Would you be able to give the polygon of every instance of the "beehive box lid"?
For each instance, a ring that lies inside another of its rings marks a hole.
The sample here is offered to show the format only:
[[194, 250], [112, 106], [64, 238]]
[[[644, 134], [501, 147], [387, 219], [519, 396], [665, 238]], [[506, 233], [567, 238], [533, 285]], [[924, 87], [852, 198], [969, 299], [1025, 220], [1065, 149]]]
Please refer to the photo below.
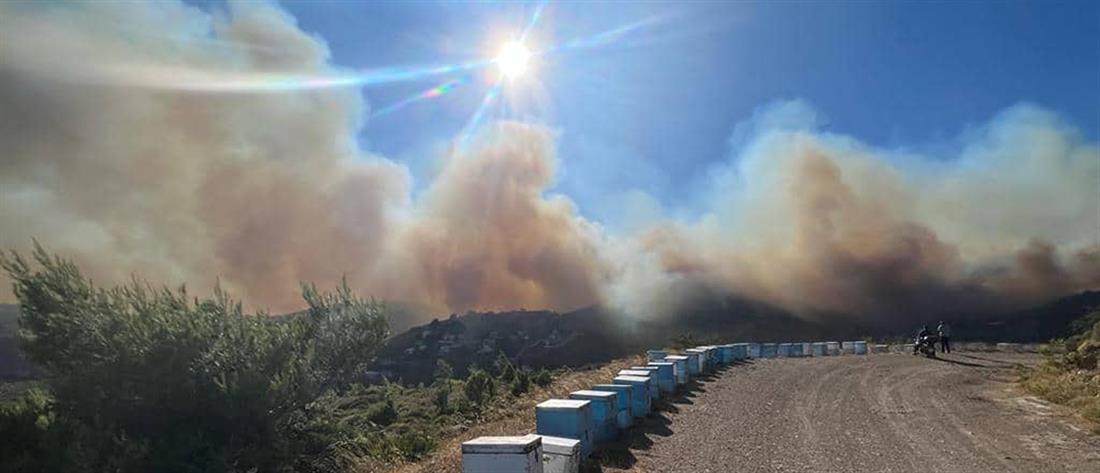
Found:
[[634, 366], [629, 368], [629, 370], [646, 371], [659, 371], [659, 368], [655, 366]]
[[645, 383], [649, 383], [650, 378], [647, 376], [645, 376], [619, 375], [621, 376], [614, 377], [612, 381], [621, 382]]
[[648, 378], [651, 373], [649, 370], [622, 370], [617, 373], [621, 376], [633, 376], [644, 377]]
[[584, 400], [562, 399], [551, 399], [540, 403], [535, 407], [539, 409], [556, 410], [572, 410], [581, 408], [589, 404], [589, 401]]
[[550, 436], [542, 436], [542, 444], [544, 453], [569, 456], [574, 456], [578, 454], [580, 449], [580, 441], [576, 439]]
[[463, 443], [461, 448], [462, 453], [501, 454], [525, 454], [539, 447], [542, 443], [542, 437], [537, 435], [527, 435], [523, 436], [489, 436], [479, 437]]
[[686, 356], [677, 355], [671, 355], [664, 358], [667, 360], [681, 360], [685, 361], [690, 359]]
[[659, 362], [655, 361], [653, 362], [649, 362], [648, 365], [656, 367], [663, 366], [674, 366], [674, 363], [670, 362]]
[[572, 396], [588, 398], [611, 399], [617, 397], [617, 393], [613, 392], [606, 391], [590, 390], [580, 390], [569, 393]]

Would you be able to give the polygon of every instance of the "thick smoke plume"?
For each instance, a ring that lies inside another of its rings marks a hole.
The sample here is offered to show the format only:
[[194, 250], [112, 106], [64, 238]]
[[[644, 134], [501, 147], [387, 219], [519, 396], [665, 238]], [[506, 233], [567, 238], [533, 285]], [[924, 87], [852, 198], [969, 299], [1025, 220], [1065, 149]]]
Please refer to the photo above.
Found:
[[[881, 318], [1005, 309], [1100, 286], [1100, 148], [1081, 141], [1076, 132], [1045, 111], [1025, 105], [1011, 108], [959, 146], [958, 155], [939, 162], [898, 152], [876, 150], [846, 137], [819, 132], [812, 126], [789, 127], [780, 124], [808, 122], [790, 117], [813, 115], [801, 102], [785, 102], [764, 110], [747, 145], [735, 153], [732, 162], [715, 174], [713, 190], [698, 220], [661, 222], [636, 240], [638, 251], [649, 256], [639, 264], [626, 263], [627, 285], [612, 292], [639, 314], [648, 308], [670, 311], [664, 293], [640, 288], [653, 283], [653, 274], [665, 284], [686, 280], [772, 303], [802, 314], [846, 313]], [[662, 294], [655, 300], [638, 299], [637, 294]]]
[[[890, 319], [914, 314], [1011, 307], [1100, 286], [1100, 149], [1049, 112], [1030, 106], [1013, 107], [963, 139], [952, 156], [932, 158], [915, 153], [877, 149], [814, 127], [814, 112], [800, 102], [781, 102], [738, 128], [732, 157], [703, 184], [683, 187], [708, 189], [693, 207], [667, 213], [696, 217], [656, 218], [641, 232], [616, 235], [581, 217], [571, 199], [550, 193], [556, 174], [555, 135], [541, 127], [516, 123], [491, 124], [467, 149], [447, 151], [442, 169], [424, 191], [413, 194], [406, 166], [362, 151], [356, 141], [367, 107], [358, 91], [345, 88], [217, 94], [221, 81], [281, 76], [330, 77], [337, 73], [324, 42], [301, 31], [290, 16], [270, 5], [231, 3], [227, 13], [215, 14], [173, 3], [99, 3], [71, 5], [0, 4], [0, 247], [26, 250], [33, 239], [75, 260], [101, 283], [120, 282], [137, 273], [148, 280], [206, 287], [219, 282], [255, 306], [282, 312], [299, 308], [298, 281], [330, 285], [344, 275], [363, 292], [424, 307], [427, 314], [470, 309], [549, 308], [565, 310], [602, 302], [640, 318], [672, 314], [695, 287], [761, 300], [811, 317], [842, 313]], [[181, 80], [207, 81], [201, 87], [175, 88]]]

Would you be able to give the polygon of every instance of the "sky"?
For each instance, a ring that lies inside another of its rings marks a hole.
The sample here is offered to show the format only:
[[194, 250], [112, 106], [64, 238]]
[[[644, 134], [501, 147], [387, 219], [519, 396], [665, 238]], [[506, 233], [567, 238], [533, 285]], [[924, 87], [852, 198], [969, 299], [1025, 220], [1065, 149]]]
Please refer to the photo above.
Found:
[[[534, 74], [549, 102], [526, 112], [560, 132], [561, 175], [555, 189], [576, 199], [581, 209], [602, 220], [619, 223], [620, 196], [634, 189], [644, 190], [672, 208], [685, 203], [691, 187], [729, 156], [734, 127], [774, 101], [800, 99], [813, 106], [828, 131], [853, 135], [874, 146], [923, 149], [937, 155], [970, 129], [988, 121], [1001, 110], [1020, 103], [1033, 103], [1058, 113], [1094, 141], [1100, 136], [1100, 6], [1093, 2], [1001, 2], [993, 8], [985, 2], [675, 2], [551, 3], [535, 28], [532, 49], [592, 35], [641, 21], [652, 22], [602, 46], [549, 57]], [[304, 29], [326, 40], [336, 64], [356, 68], [477, 60], [495, 55], [492, 35], [516, 34], [536, 5], [513, 2], [287, 2], [282, 3]], [[451, 139], [466, 123], [489, 86], [484, 80], [465, 85], [449, 95], [370, 120], [360, 134], [366, 149], [409, 162], [420, 173], [432, 172], [431, 149]], [[382, 108], [442, 81], [435, 77], [420, 81], [364, 89], [371, 108]]]
[[[544, 308], [564, 311], [599, 304], [636, 318], [676, 315], [701, 294], [731, 295], [766, 302], [800, 315], [847, 314], [892, 323], [928, 314], [1006, 312], [1100, 286], [1100, 6], [1094, 2], [414, 2], [161, 0], [155, 1], [0, 1], [0, 248], [28, 253], [36, 243], [77, 263], [95, 282], [111, 285], [138, 279], [203, 292], [217, 284], [253, 308], [284, 312], [301, 309], [300, 282], [332, 287], [345, 278], [362, 293], [400, 303], [414, 320], [460, 311]], [[531, 53], [526, 73], [507, 75], [498, 54], [518, 42]]]

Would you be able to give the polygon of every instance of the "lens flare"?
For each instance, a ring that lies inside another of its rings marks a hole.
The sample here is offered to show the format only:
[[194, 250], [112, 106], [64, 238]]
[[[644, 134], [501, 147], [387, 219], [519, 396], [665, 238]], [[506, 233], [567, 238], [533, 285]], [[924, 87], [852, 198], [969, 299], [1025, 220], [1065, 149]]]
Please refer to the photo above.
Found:
[[522, 44], [518, 42], [511, 42], [504, 45], [495, 60], [501, 73], [509, 79], [515, 79], [522, 75], [526, 72], [531, 55], [530, 51]]

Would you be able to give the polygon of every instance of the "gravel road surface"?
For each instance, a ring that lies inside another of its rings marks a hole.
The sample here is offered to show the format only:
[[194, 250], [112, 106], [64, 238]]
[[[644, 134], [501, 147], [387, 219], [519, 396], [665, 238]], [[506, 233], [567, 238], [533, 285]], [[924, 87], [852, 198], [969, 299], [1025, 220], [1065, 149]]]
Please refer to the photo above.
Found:
[[687, 472], [966, 472], [1100, 472], [1100, 438], [1076, 426], [1061, 408], [1020, 393], [1013, 385], [1017, 365], [1037, 362], [1036, 355], [992, 353], [957, 353], [938, 360], [902, 354], [761, 360], [730, 367], [695, 383], [692, 390], [666, 404], [667, 411], [650, 418], [628, 438], [604, 450], [598, 470], [664, 473]]

